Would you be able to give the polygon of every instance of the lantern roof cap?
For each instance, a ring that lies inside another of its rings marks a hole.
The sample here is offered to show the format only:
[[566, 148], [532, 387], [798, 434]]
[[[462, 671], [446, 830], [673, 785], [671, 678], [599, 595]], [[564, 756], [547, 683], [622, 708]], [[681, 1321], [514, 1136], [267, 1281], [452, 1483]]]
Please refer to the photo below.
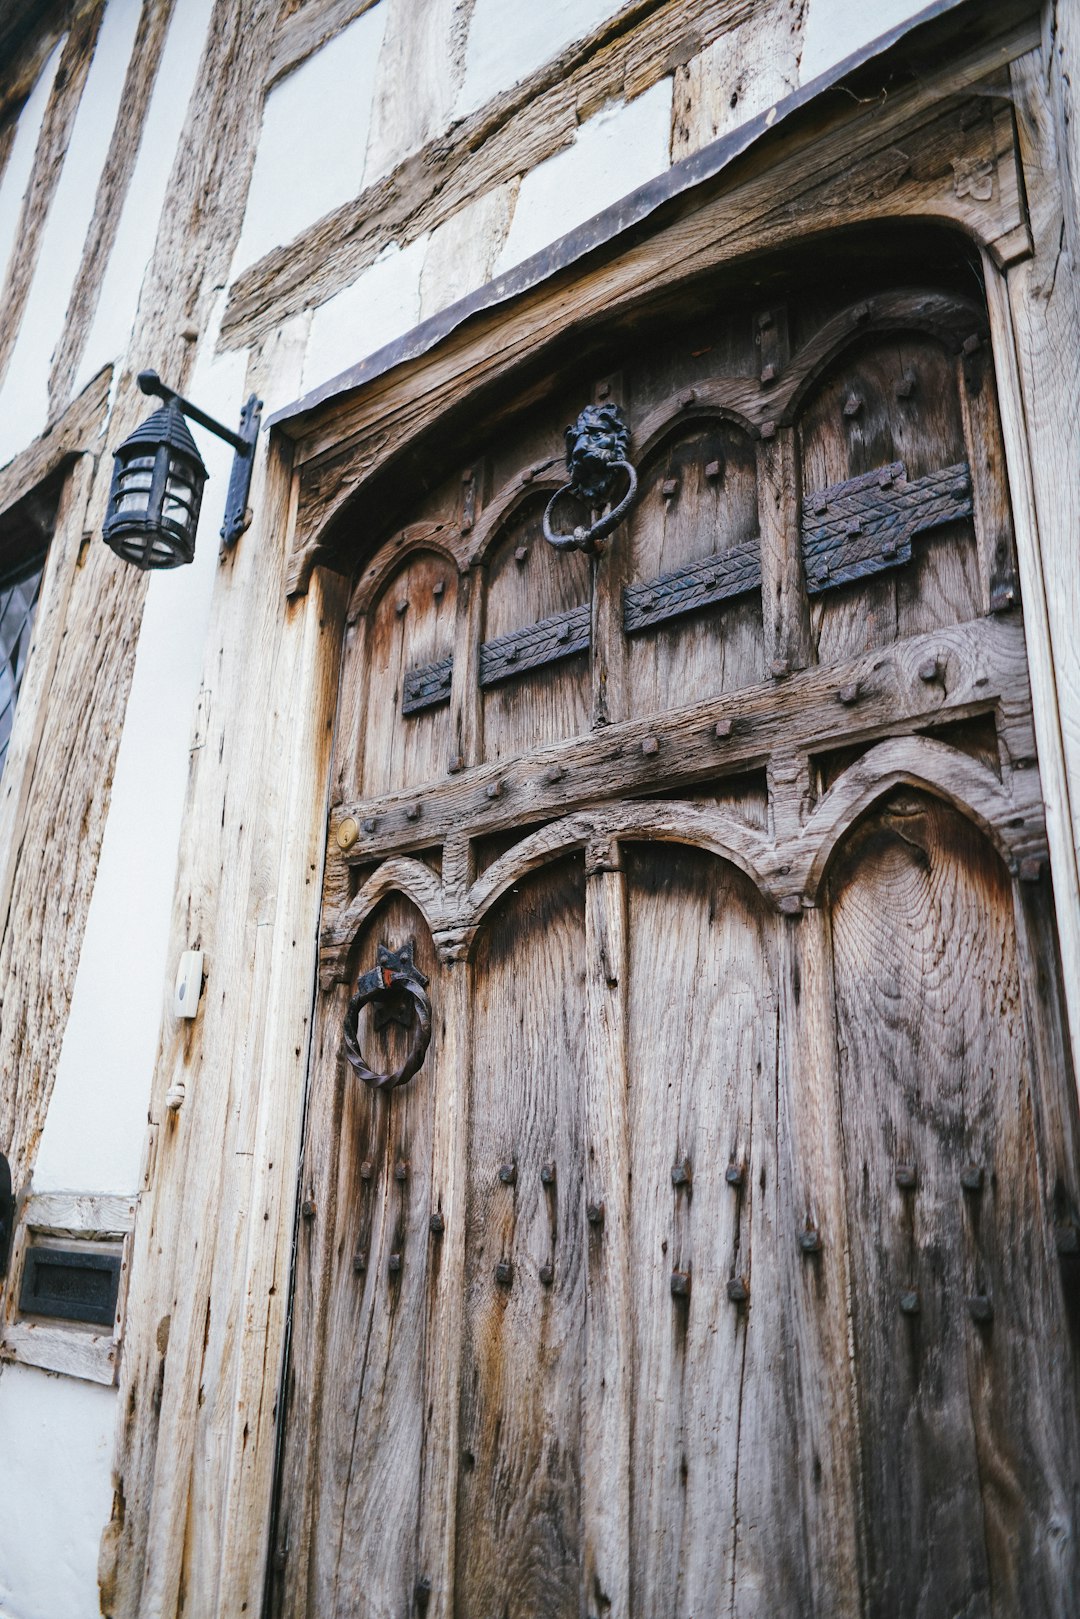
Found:
[[126, 438], [117, 454], [139, 446], [156, 447], [162, 444], [195, 462], [205, 475], [206, 469], [179, 405], [174, 399], [153, 412]]

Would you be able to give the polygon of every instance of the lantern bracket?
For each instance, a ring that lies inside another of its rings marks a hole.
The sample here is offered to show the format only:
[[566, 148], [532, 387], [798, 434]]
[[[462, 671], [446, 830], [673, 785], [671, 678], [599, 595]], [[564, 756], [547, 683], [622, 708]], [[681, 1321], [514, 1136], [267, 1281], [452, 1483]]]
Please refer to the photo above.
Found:
[[138, 385], [144, 394], [160, 398], [164, 403], [175, 402], [183, 414], [231, 445], [235, 452], [228, 488], [224, 518], [220, 533], [225, 548], [231, 548], [248, 526], [250, 519], [247, 505], [254, 458], [254, 450], [261, 424], [262, 401], [253, 394], [249, 397], [241, 413], [239, 432], [234, 432], [163, 382], [154, 370], [146, 370], [138, 373]]

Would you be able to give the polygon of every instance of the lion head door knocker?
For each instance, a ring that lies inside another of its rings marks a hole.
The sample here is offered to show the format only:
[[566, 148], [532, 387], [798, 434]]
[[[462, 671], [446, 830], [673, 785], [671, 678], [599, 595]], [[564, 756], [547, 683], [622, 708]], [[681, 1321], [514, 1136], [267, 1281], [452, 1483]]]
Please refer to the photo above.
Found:
[[[430, 1043], [432, 1010], [426, 990], [429, 980], [414, 964], [414, 941], [410, 940], [397, 952], [380, 943], [377, 950], [377, 966], [359, 977], [345, 1017], [343, 1043], [346, 1058], [361, 1080], [377, 1089], [391, 1089], [406, 1083], [422, 1066]], [[412, 1030], [409, 1052], [399, 1069], [386, 1073], [375, 1072], [365, 1062], [358, 1043], [358, 1022], [361, 1009], [368, 1004], [374, 1005], [374, 1021], [377, 1028], [393, 1020]]]
[[[543, 515], [543, 535], [558, 550], [576, 549], [590, 552], [624, 520], [636, 496], [638, 481], [634, 467], [627, 458], [630, 442], [630, 431], [619, 405], [609, 403], [585, 406], [574, 425], [566, 429], [568, 483], [555, 492]], [[556, 532], [552, 526], [555, 506], [569, 496], [590, 509], [592, 520], [590, 526], [576, 525], [572, 532]], [[611, 502], [623, 477], [627, 485], [616, 505]]]

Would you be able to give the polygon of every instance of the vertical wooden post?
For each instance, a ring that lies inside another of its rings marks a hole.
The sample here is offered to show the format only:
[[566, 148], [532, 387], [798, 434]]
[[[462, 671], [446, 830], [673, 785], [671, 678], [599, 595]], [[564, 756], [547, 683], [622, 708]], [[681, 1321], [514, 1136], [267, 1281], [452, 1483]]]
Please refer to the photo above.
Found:
[[[851, 1363], [847, 1220], [836, 1067], [834, 999], [828, 914], [820, 908], [780, 924], [780, 1173], [792, 1227], [783, 1248], [788, 1270], [786, 1286], [799, 1375], [798, 1453], [795, 1458], [814, 1588], [807, 1605], [814, 1612], [860, 1611], [857, 1480], [858, 1472], [858, 1431]], [[817, 1232], [821, 1246], [810, 1252], [804, 1242]]]
[[471, 999], [466, 940], [457, 931], [435, 940], [441, 959], [449, 965], [441, 1018], [442, 1059], [439, 1073], [445, 1077], [435, 1101], [430, 1208], [429, 1293], [428, 1329], [425, 1338], [425, 1419], [422, 1461], [417, 1587], [429, 1593], [426, 1619], [451, 1619], [454, 1612], [456, 1503], [459, 1459], [458, 1433], [462, 1345], [464, 1328], [466, 1195], [469, 1098], [471, 1083]]
[[587, 1063], [584, 1142], [587, 1265], [583, 1491], [585, 1612], [630, 1614], [630, 1384], [632, 1351], [626, 1013], [628, 978], [626, 887], [617, 843], [604, 839], [586, 850]]
[[809, 611], [804, 584], [800, 545], [800, 496], [796, 430], [792, 427], [777, 428], [773, 437], [763, 438], [758, 448], [758, 503], [761, 546], [762, 587], [761, 592], [766, 667], [778, 676], [806, 666], [810, 658]]

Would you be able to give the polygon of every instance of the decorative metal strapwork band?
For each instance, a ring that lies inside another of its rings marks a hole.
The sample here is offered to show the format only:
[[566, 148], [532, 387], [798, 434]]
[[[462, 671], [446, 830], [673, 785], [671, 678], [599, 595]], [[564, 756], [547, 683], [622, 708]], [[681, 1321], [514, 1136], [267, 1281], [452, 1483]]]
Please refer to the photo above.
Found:
[[[410, 940], [398, 951], [392, 951], [382, 944], [378, 946], [376, 967], [361, 975], [349, 1003], [343, 1030], [343, 1045], [346, 1059], [362, 1081], [377, 1089], [391, 1089], [404, 1084], [415, 1075], [424, 1061], [431, 1039], [432, 1009], [426, 990], [429, 980], [414, 964], [414, 942]], [[383, 1074], [371, 1069], [361, 1053], [358, 1038], [359, 1011], [368, 1004], [376, 1005], [376, 1024], [397, 1021], [412, 1029], [412, 1038], [406, 1058], [398, 1069]]]
[[[842, 483], [803, 494], [801, 541], [808, 594], [815, 595], [911, 563], [914, 537], [973, 515], [969, 464], [963, 461], [909, 481], [903, 462], [893, 462]], [[623, 593], [623, 628], [629, 635], [761, 590], [760, 540], [756, 537], [642, 583], [628, 584]], [[480, 652], [480, 686], [484, 688], [590, 649], [590, 609], [583, 604], [482, 645]], [[406, 672], [401, 712], [412, 715], [450, 700], [452, 658]], [[1002, 606], [1011, 604], [1010, 575], [1002, 589]]]
[[[585, 406], [574, 425], [566, 428], [568, 482], [551, 497], [543, 516], [543, 534], [557, 550], [575, 549], [590, 552], [622, 522], [636, 497], [638, 485], [636, 470], [628, 459], [630, 433], [621, 409], [615, 403]], [[571, 532], [557, 532], [553, 527], [556, 504], [570, 496], [593, 513], [590, 525], [577, 524]], [[619, 480], [619, 474], [625, 474], [628, 486], [616, 504], [611, 505]]]

